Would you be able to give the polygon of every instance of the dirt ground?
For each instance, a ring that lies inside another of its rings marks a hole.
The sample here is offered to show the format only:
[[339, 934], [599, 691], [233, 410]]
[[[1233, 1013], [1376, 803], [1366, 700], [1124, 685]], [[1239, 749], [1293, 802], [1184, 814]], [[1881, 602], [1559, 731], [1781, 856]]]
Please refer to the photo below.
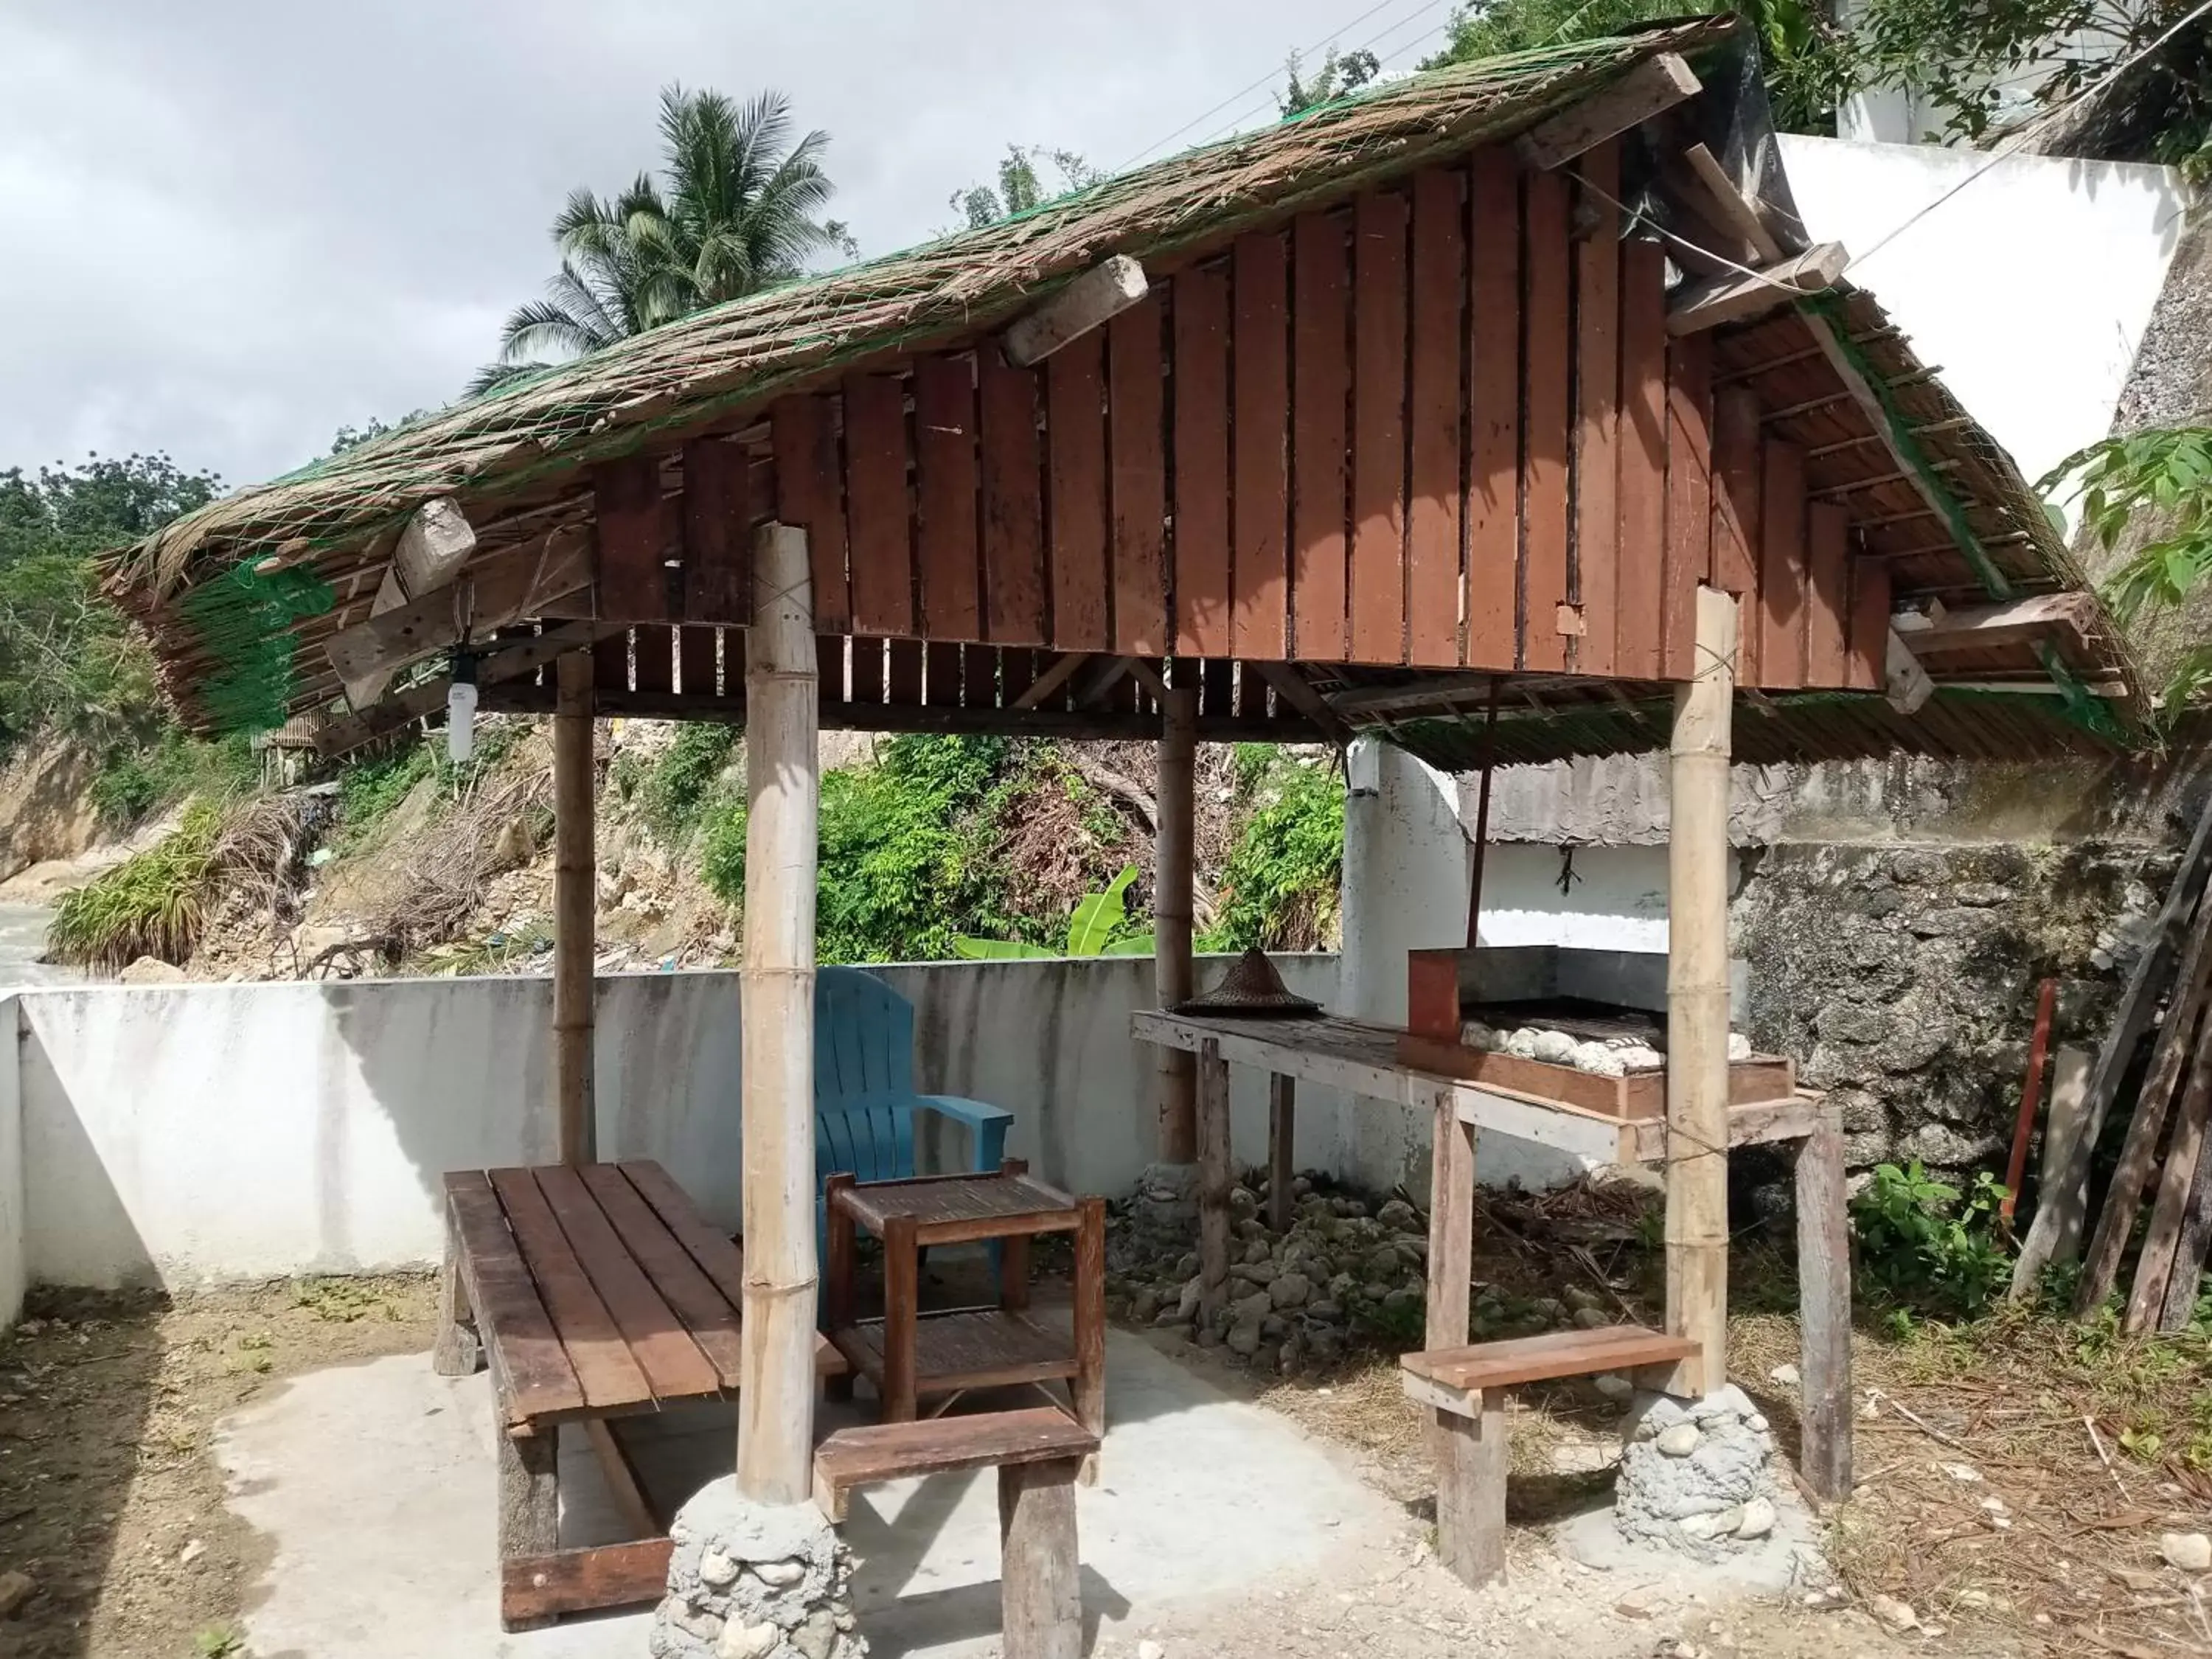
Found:
[[[1855, 1346], [1859, 1494], [1823, 1518], [1839, 1586], [1802, 1585], [1781, 1600], [1701, 1599], [1663, 1578], [1644, 1583], [1567, 1561], [1540, 1525], [1602, 1498], [1617, 1447], [1612, 1407], [1586, 1382], [1529, 1391], [1515, 1412], [1512, 1565], [1503, 1589], [1469, 1596], [1416, 1549], [1365, 1587], [1261, 1595], [1191, 1626], [1168, 1619], [1144, 1632], [1169, 1653], [1297, 1659], [1455, 1659], [1507, 1653], [1531, 1659], [1869, 1659], [1910, 1646], [1961, 1656], [2212, 1654], [2212, 1583], [2191, 1581], [2159, 1560], [2159, 1535], [2212, 1524], [2212, 1485], [2192, 1464], [2212, 1442], [2192, 1437], [2212, 1404], [2206, 1337], [2138, 1344], [2088, 1328], [2015, 1316], [1961, 1333], [1935, 1327], [1861, 1332]], [[38, 1588], [0, 1632], [7, 1659], [211, 1659], [245, 1655], [236, 1628], [269, 1559], [269, 1543], [225, 1509], [213, 1441], [222, 1417], [289, 1375], [428, 1346], [434, 1292], [427, 1278], [295, 1282], [160, 1300], [80, 1297], [45, 1299], [0, 1346], [0, 1572], [27, 1572]], [[1346, 1449], [1378, 1487], [1424, 1518], [1431, 1499], [1420, 1422], [1385, 1357], [1367, 1356], [1330, 1376], [1268, 1384], [1178, 1343], [1176, 1357]], [[1795, 1358], [1795, 1323], [1784, 1315], [1753, 1311], [1735, 1320], [1731, 1370], [1767, 1408], [1786, 1452], [1796, 1442], [1795, 1390], [1771, 1373]], [[1875, 1620], [1878, 1597], [1910, 1605], [1916, 1626], [1900, 1633]]]
[[426, 1277], [297, 1281], [178, 1298], [34, 1295], [24, 1322], [0, 1340], [0, 1571], [28, 1574], [36, 1590], [12, 1620], [0, 1622], [0, 1654], [16, 1659], [212, 1659], [246, 1653], [235, 1637], [249, 1589], [267, 1569], [269, 1542], [227, 1509], [213, 1445], [217, 1424], [228, 1413], [290, 1374], [428, 1348], [434, 1331], [434, 1284]]

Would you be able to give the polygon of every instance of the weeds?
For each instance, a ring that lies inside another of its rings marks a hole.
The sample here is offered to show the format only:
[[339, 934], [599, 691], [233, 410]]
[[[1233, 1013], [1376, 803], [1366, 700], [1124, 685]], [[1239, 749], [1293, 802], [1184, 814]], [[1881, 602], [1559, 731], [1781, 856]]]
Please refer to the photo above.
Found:
[[57, 962], [114, 972], [144, 956], [181, 964], [195, 949], [205, 921], [207, 902], [214, 872], [214, 854], [222, 830], [221, 814], [213, 805], [198, 801], [187, 810], [179, 828], [152, 848], [63, 896], [50, 927], [47, 947]]
[[1880, 1164], [1850, 1205], [1863, 1282], [1893, 1302], [1908, 1325], [1915, 1313], [1970, 1318], [1980, 1316], [2009, 1277], [2010, 1261], [1996, 1237], [1995, 1220], [2006, 1188], [1986, 1172], [1978, 1174], [1969, 1194], [1932, 1178], [1916, 1159], [1902, 1169], [1893, 1164]]
[[294, 1286], [294, 1303], [324, 1322], [350, 1323], [374, 1316], [391, 1320], [399, 1317], [397, 1309], [374, 1282], [346, 1278], [319, 1278], [298, 1280]]
[[1255, 946], [1273, 951], [1326, 947], [1336, 933], [1344, 848], [1344, 785], [1334, 770], [1284, 757], [1262, 745], [1239, 744], [1234, 756], [1238, 793], [1261, 800], [1231, 851], [1222, 878], [1222, 902], [1214, 923], [1197, 943], [1202, 951], [1238, 951]]
[[743, 734], [740, 726], [688, 721], [680, 725], [673, 740], [644, 770], [636, 785], [635, 799], [641, 817], [662, 846], [672, 851], [681, 848], [692, 836]]

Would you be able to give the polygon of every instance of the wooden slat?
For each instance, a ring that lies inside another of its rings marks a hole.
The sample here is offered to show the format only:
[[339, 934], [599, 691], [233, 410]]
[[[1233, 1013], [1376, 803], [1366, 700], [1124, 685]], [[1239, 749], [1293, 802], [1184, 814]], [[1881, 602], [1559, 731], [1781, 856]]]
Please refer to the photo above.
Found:
[[1807, 514], [1809, 582], [1807, 600], [1807, 654], [1805, 684], [1816, 688], [1840, 688], [1850, 684], [1847, 646], [1851, 598], [1848, 586], [1848, 519], [1844, 508], [1833, 503], [1811, 503]]
[[1467, 662], [1470, 668], [1510, 670], [1516, 665], [1518, 645], [1520, 383], [1520, 199], [1517, 177], [1509, 151], [1492, 149], [1476, 152], [1470, 167], [1469, 354], [1470, 371], [1468, 477], [1468, 599]]
[[631, 1182], [619, 1165], [596, 1164], [581, 1167], [583, 1182], [629, 1254], [713, 1365], [724, 1389], [735, 1389], [740, 1383], [739, 1305], [723, 1294]]
[[1758, 684], [1771, 689], [1798, 689], [1806, 684], [1808, 568], [1803, 451], [1793, 444], [1771, 437], [1765, 441], [1761, 501], [1761, 562], [1758, 609]]
[[1188, 267], [1175, 277], [1173, 304], [1175, 351], [1173, 376], [1175, 480], [1173, 560], [1176, 650], [1182, 654], [1201, 656], [1225, 653], [1229, 645], [1230, 520], [1228, 275], [1221, 265]]
[[1310, 212], [1294, 222], [1293, 355], [1295, 388], [1292, 434], [1291, 614], [1292, 652], [1298, 658], [1321, 661], [1341, 660], [1346, 644], [1346, 398], [1350, 376], [1347, 301], [1349, 250], [1345, 221], [1340, 216]]
[[1164, 455], [1163, 433], [1164, 374], [1162, 307], [1155, 293], [1114, 319], [1108, 326], [1110, 446], [1112, 462], [1111, 509], [1114, 649], [1127, 655], [1158, 655], [1167, 648]]
[[592, 1611], [656, 1601], [665, 1594], [672, 1541], [665, 1537], [625, 1543], [509, 1558], [501, 1562], [501, 1617], [512, 1628], [569, 1613]]
[[1665, 331], [1665, 252], [1661, 242], [1641, 238], [1624, 243], [1621, 252], [1621, 370], [1618, 483], [1619, 541], [1613, 672], [1626, 679], [1660, 679], [1667, 502], [1667, 338]]
[[959, 705], [961, 690], [961, 647], [958, 644], [932, 640], [925, 647], [925, 694], [929, 708], [953, 708]]
[[1050, 580], [1053, 641], [1064, 651], [1103, 650], [1109, 645], [1108, 544], [1109, 534], [1104, 333], [1095, 330], [1069, 343], [1048, 360], [1046, 368], [1050, 481]]
[[1741, 635], [1739, 684], [1759, 686], [1759, 629], [1755, 626], [1761, 532], [1761, 404], [1757, 395], [1743, 386], [1730, 386], [1716, 392], [1711, 455], [1712, 479], [1711, 580], [1714, 586], [1740, 598], [1747, 623]]
[[627, 692], [629, 688], [629, 633], [624, 629], [598, 641], [592, 648], [594, 690]]
[[733, 442], [704, 438], [685, 445], [683, 453], [684, 487], [683, 504], [684, 616], [686, 620], [742, 625], [750, 620], [750, 462], [744, 451]]
[[1085, 1456], [1098, 1449], [1098, 1438], [1056, 1407], [1042, 1407], [906, 1422], [867, 1425], [836, 1430], [817, 1446], [814, 1462], [816, 1501], [832, 1519], [843, 1516], [845, 1492], [854, 1488], [897, 1480], [989, 1466], [1006, 1466]]
[[1851, 560], [1851, 612], [1847, 670], [1848, 684], [1852, 690], [1880, 690], [1886, 684], [1887, 646], [1892, 605], [1892, 574], [1887, 562], [1876, 557], [1859, 556]]
[[716, 1393], [721, 1384], [718, 1373], [623, 1243], [574, 1168], [550, 1166], [536, 1171], [538, 1185], [582, 1267], [658, 1399], [664, 1401]]
[[718, 637], [720, 630], [712, 627], [691, 625], [678, 629], [678, 668], [680, 690], [688, 696], [718, 696]]
[[882, 635], [907, 634], [913, 628], [913, 581], [904, 382], [898, 377], [879, 374], [849, 376], [844, 385], [846, 492], [850, 521], [853, 626], [856, 631]]
[[1241, 236], [1234, 245], [1233, 464], [1231, 647], [1239, 658], [1279, 660], [1286, 654], [1288, 617], [1286, 534], [1288, 507], [1287, 446], [1290, 396], [1288, 353], [1288, 270], [1285, 237], [1278, 231]]
[[1530, 1382], [1625, 1370], [1678, 1360], [1698, 1352], [1695, 1340], [1636, 1326], [1623, 1326], [1551, 1332], [1545, 1334], [1404, 1355], [1401, 1364], [1407, 1370], [1447, 1386], [1470, 1391], [1509, 1388]]
[[1575, 668], [1581, 673], [1603, 675], [1613, 672], [1620, 581], [1620, 410], [1622, 395], [1620, 213], [1608, 198], [1620, 196], [1618, 145], [1609, 142], [1583, 155], [1576, 171], [1588, 187], [1577, 191], [1577, 239], [1574, 245], [1576, 314], [1572, 561], [1583, 633], [1570, 643]]
[[532, 1169], [511, 1168], [491, 1170], [489, 1178], [589, 1407], [600, 1409], [617, 1409], [649, 1403], [654, 1397], [649, 1382], [634, 1358], [619, 1328], [566, 1237]]
[[925, 357], [916, 363], [915, 376], [920, 577], [924, 621], [931, 639], [967, 641], [981, 638], [978, 592], [977, 456], [972, 359], [963, 357]]
[[1042, 522], [1036, 372], [1006, 366], [994, 352], [983, 352], [979, 358], [979, 404], [981, 413], [982, 530], [986, 632], [994, 642], [1032, 645], [1046, 640]]
[[1350, 658], [1360, 663], [1395, 664], [1404, 661], [1407, 294], [1407, 203], [1401, 195], [1376, 192], [1361, 196], [1355, 204], [1353, 234], [1354, 356], [1351, 557], [1349, 579]]
[[842, 635], [821, 634], [817, 635], [817, 666], [818, 702], [823, 708], [833, 708], [847, 702], [846, 640]]
[[856, 706], [880, 706], [884, 700], [884, 640], [857, 635], [853, 639], [850, 660], [848, 702]]
[[633, 675], [636, 691], [665, 693], [674, 690], [674, 629], [667, 626], [642, 625], [635, 629]]
[[1674, 342], [1668, 349], [1667, 519], [1662, 583], [1662, 678], [1679, 683], [1691, 678], [1694, 672], [1694, 623], [1697, 591], [1709, 575], [1711, 554], [1711, 404], [1709, 336], [1694, 336]]
[[1464, 172], [1437, 170], [1417, 175], [1413, 182], [1410, 299], [1412, 320], [1407, 610], [1409, 663], [1425, 666], [1456, 666], [1462, 660], [1462, 568], [1461, 470], [1464, 313], [1467, 295]]
[[847, 566], [847, 525], [836, 434], [830, 400], [821, 396], [793, 394], [775, 404], [770, 417], [776, 477], [776, 514], [780, 521], [807, 529], [816, 627], [821, 630], [842, 632], [850, 626], [851, 614]]
[[924, 687], [923, 670], [924, 647], [921, 641], [910, 639], [895, 639], [890, 641], [885, 702], [905, 707], [922, 706]]
[[610, 622], [661, 622], [672, 618], [670, 559], [681, 559], [678, 524], [661, 491], [658, 459], [651, 456], [634, 456], [603, 464], [592, 470], [598, 566], [598, 615]]
[[504, 1408], [515, 1421], [578, 1412], [586, 1405], [583, 1391], [483, 1172], [472, 1170], [448, 1173], [444, 1182], [453, 1226], [457, 1227], [464, 1252], [468, 1290], [479, 1340], [488, 1350], [501, 1383]]
[[1570, 205], [1567, 180], [1563, 174], [1544, 173], [1526, 179], [1526, 260], [1522, 410], [1522, 616], [1521, 665], [1534, 672], [1559, 671], [1566, 665], [1565, 637], [1559, 631], [1559, 609], [1569, 596], [1569, 453], [1571, 442], [1570, 399]]

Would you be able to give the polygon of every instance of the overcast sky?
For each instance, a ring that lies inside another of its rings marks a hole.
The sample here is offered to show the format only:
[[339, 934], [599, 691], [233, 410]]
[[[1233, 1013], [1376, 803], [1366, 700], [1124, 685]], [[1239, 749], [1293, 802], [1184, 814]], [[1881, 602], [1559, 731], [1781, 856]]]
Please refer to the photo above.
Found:
[[656, 92], [673, 79], [743, 95], [771, 85], [790, 94], [799, 125], [828, 130], [836, 204], [868, 255], [893, 251], [946, 226], [951, 191], [988, 175], [1008, 141], [1068, 148], [1112, 170], [1263, 76], [1266, 82], [1174, 140], [1170, 149], [1273, 114], [1267, 95], [1285, 51], [1338, 39], [1406, 70], [1436, 43], [1449, 5], [1438, 0], [1124, 0], [1116, 7], [830, 0], [770, 6], [732, 1], [386, 0], [343, 7], [293, 0], [7, 0], [0, 19], [0, 467], [156, 448], [240, 485], [275, 475], [325, 449], [335, 428], [447, 401], [495, 350], [501, 319], [556, 268], [546, 226], [572, 186], [610, 192], [657, 158]]

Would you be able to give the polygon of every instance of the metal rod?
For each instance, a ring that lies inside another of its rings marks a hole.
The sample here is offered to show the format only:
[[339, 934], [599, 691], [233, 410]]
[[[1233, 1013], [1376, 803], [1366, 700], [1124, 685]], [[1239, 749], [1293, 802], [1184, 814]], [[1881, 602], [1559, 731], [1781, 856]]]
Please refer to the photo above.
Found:
[[1494, 675], [1490, 684], [1485, 732], [1469, 891], [1466, 941], [1470, 950], [1477, 945], [1493, 771], [1496, 757], [1496, 729], [1501, 681]]

